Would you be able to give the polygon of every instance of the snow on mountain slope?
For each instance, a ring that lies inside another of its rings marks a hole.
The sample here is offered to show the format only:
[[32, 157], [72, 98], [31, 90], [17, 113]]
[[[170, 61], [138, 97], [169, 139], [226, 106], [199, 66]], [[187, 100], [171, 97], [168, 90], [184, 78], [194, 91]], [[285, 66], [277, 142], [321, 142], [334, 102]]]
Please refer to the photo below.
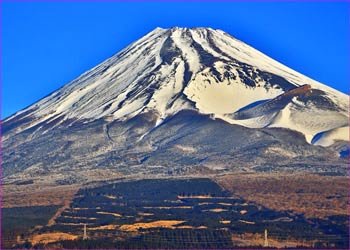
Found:
[[[234, 38], [228, 34], [220, 30], [216, 30], [218, 31], [212, 33], [213, 35], [212, 40], [219, 44], [229, 52], [231, 52], [230, 57], [240, 61], [251, 65], [255, 67], [265, 71], [270, 72], [283, 77], [287, 80], [296, 85], [299, 86], [306, 84], [311, 85], [313, 88], [323, 90], [328, 93], [332, 100], [334, 101], [343, 108], [347, 109], [348, 105], [348, 96], [326, 85], [322, 84], [303, 75], [291, 69], [267, 56], [259, 51], [240, 41]], [[225, 41], [223, 37], [230, 39], [229, 42]]]
[[[292, 103], [285, 108], [281, 111], [275, 119], [270, 127], [278, 127], [293, 128], [293, 129], [303, 133], [305, 136], [307, 141], [310, 143], [316, 134], [322, 131], [332, 130], [347, 124], [347, 117], [341, 114], [330, 111], [324, 110], [321, 111], [313, 107], [306, 107], [300, 111], [299, 106]], [[349, 136], [344, 136], [342, 140], [347, 140]]]
[[[283, 127], [298, 131], [304, 134], [309, 143], [317, 133], [336, 129], [347, 124], [348, 114], [348, 96], [298, 73], [281, 64], [242, 42], [222, 31], [209, 28], [175, 28], [169, 29], [157, 28], [148, 34], [55, 92], [24, 110], [19, 112], [5, 120], [5, 123], [21, 124], [13, 131], [17, 133], [36, 126], [40, 132], [40, 124], [59, 124], [69, 120], [82, 120], [87, 122], [103, 118], [110, 121], [117, 120], [125, 121], [142, 113], [152, 112], [158, 115], [158, 123], [182, 110], [191, 109], [223, 119], [231, 123], [253, 128], [270, 127]], [[274, 100], [283, 94], [306, 84], [313, 88], [312, 98], [296, 95], [282, 106], [276, 102], [272, 102], [275, 106], [259, 105], [240, 115], [234, 114], [243, 108], [262, 100]], [[333, 138], [344, 140], [349, 139], [338, 135]], [[251, 116], [255, 111], [256, 115]]]
[[350, 128], [349, 126], [345, 126], [343, 127], [337, 128], [324, 132], [323, 132], [322, 136], [313, 143], [314, 145], [329, 146], [333, 144], [336, 140], [344, 140], [344, 138], [349, 138], [349, 134]]
[[[263, 97], [268, 99], [273, 98], [282, 93], [283, 93], [281, 89], [256, 87], [248, 87], [238, 78], [224, 77], [227, 65], [220, 61], [214, 63], [212, 68], [206, 68], [197, 74], [184, 90], [184, 94], [191, 100], [196, 103], [196, 107], [203, 113], [224, 114], [232, 113], [249, 104], [259, 100]], [[219, 79], [210, 72], [213, 68], [223, 77]], [[239, 75], [233, 66], [230, 70], [230, 74], [235, 75]]]
[[[312, 143], [315, 141], [314, 137], [319, 133], [341, 127], [347, 125], [348, 119], [347, 115], [343, 112], [339, 112], [335, 107], [330, 100], [320, 95], [320, 91], [312, 89], [310, 85], [305, 85], [284, 93], [274, 98], [267, 101], [258, 102], [255, 106], [245, 108], [238, 111], [233, 114], [219, 117], [230, 123], [253, 128], [272, 127], [289, 128], [300, 132], [304, 134], [307, 142]], [[339, 140], [348, 140], [348, 136], [341, 132], [336, 138]], [[324, 135], [318, 135], [319, 137]]]

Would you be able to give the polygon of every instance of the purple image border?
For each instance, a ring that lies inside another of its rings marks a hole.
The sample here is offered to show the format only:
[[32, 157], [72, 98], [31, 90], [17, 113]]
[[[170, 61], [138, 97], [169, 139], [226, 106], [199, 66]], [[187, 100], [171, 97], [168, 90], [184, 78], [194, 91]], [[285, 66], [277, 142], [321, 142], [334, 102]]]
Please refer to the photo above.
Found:
[[[83, 1], [77, 0], [56, 0], [52, 1], [46, 0], [34, 0], [36, 1], [28, 0], [0, 0], [0, 9], [1, 17], [3, 12], [2, 5], [3, 2], [28, 2], [83, 2], [81, 3], [88, 2], [141, 2], [241, 2], [243, 1], [229, 0], [168, 0], [155, 0], [151, 1], [137, 0], [104, 0], [100, 1], [92, 0], [87, 0]], [[3, 147], [2, 142], [2, 122], [3, 124], [2, 115], [2, 56], [1, 55], [0, 61], [0, 69], [1, 67], [0, 76], [0, 250], [5, 248], [1, 248], [2, 244], [2, 202], [3, 198], [2, 179], [2, 152]], [[348, 27], [350, 31], [350, 0], [309, 0], [305, 1], [301, 0], [267, 0], [246, 0], [243, 2], [309, 2], [343, 2], [347, 3], [348, 23]], [[347, 198], [348, 206], [350, 203], [350, 158], [348, 158], [348, 167], [347, 171], [348, 183], [348, 189]], [[0, 18], [0, 56], [2, 53], [2, 18]], [[348, 93], [349, 97], [348, 113], [350, 114], [350, 83], [347, 83], [349, 89]], [[350, 49], [347, 52], [347, 57], [348, 65], [350, 65]], [[255, 250], [259, 248], [244, 248], [244, 250]], [[348, 145], [350, 149], [350, 128], [349, 131], [349, 143]], [[350, 68], [348, 71], [349, 78], [350, 80]], [[350, 126], [350, 115], [349, 117], [348, 123]], [[329, 250], [338, 250], [333, 248], [329, 248]], [[348, 216], [348, 220], [350, 223], [350, 216]], [[350, 32], [347, 33], [350, 39]], [[288, 248], [288, 250], [294, 249], [292, 248]], [[321, 248], [326, 250], [328, 248]], [[79, 250], [85, 250], [84, 248]], [[105, 250], [104, 248], [99, 250]], [[240, 249], [238, 248], [232, 248], [235, 249]], [[350, 206], [347, 207], [350, 209]]]

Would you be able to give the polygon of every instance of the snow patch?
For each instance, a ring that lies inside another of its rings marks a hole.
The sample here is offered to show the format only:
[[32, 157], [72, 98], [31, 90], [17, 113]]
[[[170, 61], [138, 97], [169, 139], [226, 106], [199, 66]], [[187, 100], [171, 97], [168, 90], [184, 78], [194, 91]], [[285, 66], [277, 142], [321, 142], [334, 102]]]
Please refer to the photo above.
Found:
[[318, 145], [326, 147], [332, 145], [335, 141], [340, 140], [345, 141], [349, 141], [349, 131], [350, 127], [348, 126], [343, 126], [345, 127], [336, 128], [323, 133], [321, 137], [314, 143], [314, 145]]
[[[194, 102], [201, 113], [208, 114], [225, 114], [232, 113], [254, 102], [264, 99], [269, 99], [274, 98], [283, 92], [279, 89], [270, 88], [268, 90], [262, 87], [249, 87], [242, 82], [240, 78], [232, 79], [226, 78], [220, 81], [213, 75], [209, 68], [205, 68], [202, 72], [198, 73], [185, 89], [184, 93], [190, 100]], [[215, 66], [219, 72], [224, 72], [221, 64], [217, 63]]]
[[315, 135], [320, 132], [344, 126], [347, 122], [347, 117], [338, 112], [327, 110], [323, 110], [317, 109], [311, 105], [308, 106], [301, 109], [296, 105], [294, 103], [290, 103], [277, 115], [275, 119], [269, 127], [276, 127], [289, 128], [300, 132], [304, 134], [307, 142], [310, 143]]

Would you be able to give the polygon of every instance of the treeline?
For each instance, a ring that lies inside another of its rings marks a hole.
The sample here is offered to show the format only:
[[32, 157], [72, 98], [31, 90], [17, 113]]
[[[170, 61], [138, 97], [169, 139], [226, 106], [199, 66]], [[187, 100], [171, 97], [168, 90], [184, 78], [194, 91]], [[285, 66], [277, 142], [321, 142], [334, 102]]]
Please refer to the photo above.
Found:
[[156, 232], [152, 232], [123, 240], [114, 242], [110, 239], [106, 239], [66, 241], [62, 241], [52, 244], [46, 246], [40, 245], [35, 246], [35, 248], [54, 248], [59, 247], [67, 249], [100, 249], [104, 248], [127, 249], [163, 249], [167, 248], [180, 249], [200, 249], [204, 248], [208, 249], [229, 248], [233, 247], [230, 233], [222, 230], [204, 230], [182, 229], [177, 229], [173, 230], [169, 229], [162, 229]]
[[229, 192], [224, 192], [219, 185], [209, 179], [202, 178], [198, 179], [150, 179], [128, 182], [124, 182], [107, 185], [91, 189], [81, 189], [78, 194], [84, 196], [98, 196], [109, 195], [122, 196], [129, 199], [137, 198], [138, 199], [153, 197], [155, 197], [159, 200], [170, 199], [175, 199], [179, 194], [186, 195], [200, 195], [207, 194], [213, 196], [229, 195]]
[[2, 212], [1, 229], [2, 229], [1, 246], [3, 248], [11, 248], [16, 244], [18, 235], [22, 239], [28, 232], [30, 228], [33, 228], [38, 225], [43, 225], [47, 224], [48, 220], [52, 217], [60, 206], [35, 206], [31, 207], [22, 207], [6, 208], [2, 208]]

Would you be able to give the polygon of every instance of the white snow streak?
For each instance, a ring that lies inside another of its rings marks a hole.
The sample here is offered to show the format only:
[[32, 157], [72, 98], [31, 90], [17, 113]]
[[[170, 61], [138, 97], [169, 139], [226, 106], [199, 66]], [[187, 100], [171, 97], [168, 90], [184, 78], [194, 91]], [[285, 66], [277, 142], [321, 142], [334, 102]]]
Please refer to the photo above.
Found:
[[197, 53], [191, 45], [191, 41], [189, 37], [185, 34], [183, 33], [183, 29], [176, 29], [172, 34], [172, 38], [175, 44], [182, 52], [185, 59], [189, 64], [190, 69], [193, 73], [197, 73], [200, 70], [201, 66], [198, 54]]

